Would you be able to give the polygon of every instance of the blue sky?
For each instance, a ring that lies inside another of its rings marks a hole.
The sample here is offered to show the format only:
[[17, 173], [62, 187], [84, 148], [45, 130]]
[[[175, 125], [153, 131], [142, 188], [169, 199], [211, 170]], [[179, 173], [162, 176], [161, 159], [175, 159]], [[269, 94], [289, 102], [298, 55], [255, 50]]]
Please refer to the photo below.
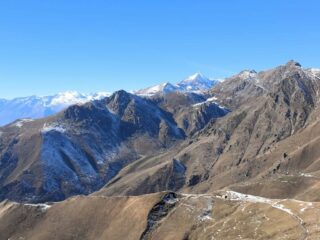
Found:
[[141, 1], [81, 0], [11, 0], [0, 2], [0, 98], [9, 98], [34, 94], [47, 95], [66, 90], [75, 90], [86, 93], [98, 91], [113, 91], [119, 89], [133, 90], [166, 81], [176, 82], [195, 72], [201, 72], [210, 77], [222, 77], [231, 75], [244, 69], [262, 70], [284, 63], [291, 59], [297, 60], [305, 67], [320, 67], [320, 1], [274, 0], [233, 0], [228, 1], [200, 0]]

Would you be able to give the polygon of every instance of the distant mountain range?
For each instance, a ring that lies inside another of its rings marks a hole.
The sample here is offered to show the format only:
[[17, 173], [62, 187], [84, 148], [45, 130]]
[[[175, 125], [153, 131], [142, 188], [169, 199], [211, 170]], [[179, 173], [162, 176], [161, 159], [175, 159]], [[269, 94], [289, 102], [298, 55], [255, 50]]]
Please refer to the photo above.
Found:
[[217, 80], [210, 79], [200, 73], [195, 73], [182, 81], [176, 84], [172, 84], [168, 82], [157, 85], [136, 91], [134, 91], [135, 94], [145, 96], [151, 96], [157, 94], [173, 92], [198, 92], [198, 93], [211, 88], [220, 82]]
[[[16, 120], [28, 118], [35, 119], [49, 116], [58, 112], [73, 104], [82, 104], [94, 100], [99, 100], [111, 95], [109, 92], [100, 92], [92, 94], [84, 94], [74, 91], [67, 91], [51, 96], [40, 97], [38, 96], [21, 97], [10, 100], [4, 99], [0, 99], [0, 126], [7, 124]], [[134, 91], [135, 94], [143, 96], [151, 96], [155, 94], [174, 92], [180, 91], [183, 92], [200, 92], [209, 89], [219, 82], [216, 80], [212, 80], [199, 73], [197, 73], [176, 84], [165, 83], [142, 90]]]
[[0, 99], [0, 125], [4, 125], [9, 123], [17, 119], [28, 118], [32, 118], [32, 119], [45, 117], [53, 114], [58, 112], [71, 105], [76, 104], [81, 104], [89, 101], [101, 99], [105, 97], [111, 95], [106, 92], [101, 92], [89, 95], [82, 94], [75, 91], [67, 91], [51, 96], [47, 96], [43, 97], [35, 96], [23, 97], [15, 98], [11, 100], [4, 99]]

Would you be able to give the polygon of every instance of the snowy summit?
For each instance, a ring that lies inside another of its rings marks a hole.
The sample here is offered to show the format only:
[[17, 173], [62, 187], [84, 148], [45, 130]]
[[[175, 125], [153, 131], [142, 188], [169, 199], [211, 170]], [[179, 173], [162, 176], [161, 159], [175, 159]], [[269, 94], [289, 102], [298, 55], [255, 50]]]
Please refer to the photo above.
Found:
[[196, 73], [192, 75], [177, 83], [178, 84], [165, 83], [157, 85], [144, 89], [133, 92], [138, 95], [147, 96], [151, 96], [157, 94], [165, 94], [171, 92], [200, 92], [211, 88], [219, 82], [218, 80], [213, 80], [208, 78], [200, 73]]

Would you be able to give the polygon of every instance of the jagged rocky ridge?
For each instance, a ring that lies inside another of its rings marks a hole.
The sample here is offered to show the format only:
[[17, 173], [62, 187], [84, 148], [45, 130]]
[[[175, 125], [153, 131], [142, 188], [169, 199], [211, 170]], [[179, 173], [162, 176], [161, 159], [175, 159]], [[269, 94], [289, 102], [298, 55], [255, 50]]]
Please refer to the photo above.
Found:
[[0, 202], [0, 238], [18, 239], [22, 237], [33, 239], [105, 239], [111, 236], [116, 239], [318, 239], [319, 234], [320, 168], [320, 137], [319, 104], [320, 70], [302, 68], [300, 64], [291, 61], [286, 64], [267, 71], [258, 72], [246, 70], [221, 82], [205, 94], [175, 92], [151, 96], [144, 98], [120, 91], [108, 98], [79, 106], [73, 106], [53, 117], [34, 121], [20, 120], [0, 129], [0, 174], [1, 197], [18, 201], [39, 202], [61, 200], [72, 195], [85, 194], [90, 196], [75, 196], [57, 203], [33, 204], [7, 201]]
[[[260, 195], [276, 197], [296, 197], [304, 198], [301, 191], [314, 188], [318, 171], [316, 154], [311, 160], [304, 160], [311, 142], [318, 141], [315, 134], [315, 139], [304, 139], [304, 143], [299, 142], [296, 138], [300, 138], [310, 131], [318, 132], [317, 118], [319, 97], [319, 76], [309, 69], [303, 69], [298, 63], [291, 61], [284, 65], [270, 70], [257, 73], [252, 71], [246, 71], [227, 79], [212, 89], [210, 95], [216, 98], [217, 103], [233, 111], [224, 117], [210, 122], [189, 139], [173, 149], [159, 155], [141, 159], [129, 165], [118, 174], [118, 181], [109, 183], [98, 194], [113, 195], [133, 195], [166, 190], [189, 192], [205, 193], [226, 187], [243, 190], [255, 195], [258, 190]], [[177, 189], [171, 189], [168, 182], [175, 177], [170, 170], [174, 166], [173, 158], [185, 167], [184, 184]], [[270, 185], [275, 186], [277, 179], [285, 178], [290, 175], [294, 181], [276, 183], [277, 187], [269, 188]], [[300, 144], [307, 144], [302, 154], [296, 155]], [[303, 176], [306, 172], [316, 177], [310, 179]], [[296, 188], [296, 181], [301, 182], [302, 188]], [[312, 196], [314, 200], [320, 199], [316, 194]], [[166, 182], [159, 181], [167, 178]]]
[[181, 81], [176, 84], [174, 84], [167, 82], [140, 90], [134, 91], [135, 94], [142, 96], [151, 96], [171, 93], [174, 92], [192, 92], [201, 93], [211, 88], [219, 83], [219, 80], [210, 79], [200, 73], [196, 73], [192, 75]]
[[[0, 129], [1, 136], [0, 143], [0, 199], [6, 198], [18, 201], [28, 201], [33, 202], [62, 200], [69, 196], [80, 194], [87, 194], [99, 189], [114, 177], [123, 167], [140, 158], [154, 154], [176, 145], [185, 139], [189, 133], [182, 125], [177, 123], [175, 115], [168, 109], [159, 106], [155, 100], [140, 97], [121, 90], [106, 98], [81, 105], [75, 105], [54, 116], [39, 120], [21, 119]], [[213, 117], [217, 118], [224, 115], [228, 112], [213, 103], [212, 107]], [[196, 102], [203, 101], [203, 97], [191, 94], [188, 101]], [[206, 117], [197, 128], [202, 128], [211, 118]], [[184, 94], [177, 97], [185, 98]], [[191, 113], [197, 113], [196, 109]]]
[[[304, 154], [297, 155], [296, 142], [288, 147], [287, 142], [292, 141], [298, 136], [303, 136], [307, 130], [316, 132], [319, 94], [319, 70], [302, 68], [300, 64], [291, 61], [286, 64], [270, 70], [259, 72], [246, 70], [221, 82], [205, 94], [175, 92], [145, 97], [141, 97], [120, 91], [107, 98], [82, 105], [75, 105], [52, 117], [35, 121], [20, 120], [1, 129], [1, 177], [0, 182], [2, 199], [7, 198], [19, 201], [39, 201], [60, 200], [76, 194], [89, 194], [101, 188], [97, 195], [137, 195], [167, 190], [204, 193], [227, 187], [238, 189], [255, 194], [257, 183], [265, 185], [267, 191], [258, 191], [262, 196], [274, 195], [277, 191], [268, 191], [268, 186], [279, 177], [291, 176], [304, 183], [307, 188], [314, 187], [315, 182], [302, 177], [305, 172], [318, 172], [315, 156], [306, 164], [301, 164]], [[281, 195], [300, 196], [301, 192], [297, 189]], [[285, 186], [279, 183], [279, 188]]]
[[[0, 126], [2, 126], [18, 119], [36, 119], [46, 117], [53, 115], [74, 104], [82, 104], [87, 102], [101, 99], [111, 95], [109, 92], [99, 92], [91, 94], [84, 94], [74, 91], [67, 91], [65, 92], [61, 92], [57, 94], [49, 96], [36, 96], [22, 97], [11, 99], [0, 99]], [[150, 96], [161, 94], [166, 94], [172, 92], [185, 92], [183, 93], [194, 92], [201, 93], [209, 89], [218, 83], [218, 80], [212, 80], [199, 73], [196, 73], [176, 84], [165, 83], [145, 89], [134, 91], [137, 95]]]

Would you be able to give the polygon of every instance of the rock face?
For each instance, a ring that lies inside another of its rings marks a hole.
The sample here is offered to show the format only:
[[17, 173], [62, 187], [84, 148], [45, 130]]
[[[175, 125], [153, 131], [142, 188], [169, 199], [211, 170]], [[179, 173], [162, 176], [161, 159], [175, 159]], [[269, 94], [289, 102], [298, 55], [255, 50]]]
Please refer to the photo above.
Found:
[[[151, 180], [162, 178], [171, 179], [171, 173], [167, 170], [172, 163], [172, 159], [176, 159], [186, 167], [183, 186], [178, 191], [189, 192], [205, 193], [225, 187], [231, 187], [255, 194], [258, 190], [260, 195], [278, 197], [277, 193], [283, 197], [287, 195], [291, 197], [303, 197], [301, 187], [293, 191], [294, 181], [284, 184], [280, 182], [275, 189], [268, 188], [274, 181], [291, 176], [301, 182], [304, 188], [313, 189], [318, 172], [316, 157], [305, 159], [307, 149], [297, 156], [297, 149], [302, 144], [307, 144], [304, 149], [314, 148], [308, 145], [317, 142], [317, 137], [306, 139], [310, 132], [318, 132], [318, 118], [317, 118], [319, 99], [318, 91], [320, 82], [317, 76], [302, 68], [296, 63], [290, 62], [285, 65], [266, 71], [258, 73], [251, 71], [242, 72], [224, 81], [212, 89], [211, 93], [215, 99], [215, 103], [225, 106], [233, 111], [224, 117], [211, 121], [201, 130], [175, 148], [156, 156], [141, 159], [134, 163], [129, 165], [118, 174], [118, 181], [107, 184], [100, 192], [106, 195], [123, 194], [139, 194], [152, 192], [158, 190], [178, 190], [168, 188], [167, 184]], [[152, 189], [145, 184], [146, 179], [158, 188]], [[303, 177], [302, 173], [310, 173], [314, 180]], [[311, 199], [320, 200], [314, 194]], [[267, 187], [258, 189], [259, 184]], [[281, 193], [286, 185], [288, 190]], [[311, 150], [314, 155], [318, 156], [315, 151]], [[305, 141], [299, 141], [300, 137]]]
[[170, 93], [163, 95], [157, 95], [150, 98], [153, 102], [158, 105], [165, 111], [170, 112], [180, 128], [184, 130], [189, 137], [206, 126], [209, 122], [217, 119], [224, 116], [230, 112], [230, 110], [224, 107], [217, 104], [211, 99], [199, 94], [193, 93], [178, 93]]
[[[167, 108], [160, 106], [155, 100], [143, 98], [128, 93], [124, 91], [118, 91], [109, 97], [81, 105], [75, 105], [54, 116], [44, 119], [37, 120], [23, 119], [1, 128], [0, 151], [0, 199], [7, 198], [18, 201], [28, 201], [33, 202], [62, 200], [69, 196], [77, 194], [87, 194], [97, 190], [114, 177], [125, 166], [144, 156], [149, 156], [174, 146], [185, 139], [188, 132], [176, 122], [177, 116]], [[217, 107], [214, 117], [220, 117], [227, 113]], [[201, 129], [210, 119], [209, 115], [196, 126]], [[203, 97], [197, 96], [195, 102], [204, 101]]]
[[148, 155], [159, 150], [172, 146], [175, 142], [183, 140], [185, 136], [183, 130], [179, 129], [171, 115], [158, 107], [150, 101], [130, 94], [120, 90], [108, 98], [83, 105], [74, 105], [55, 116], [45, 119], [32, 121], [20, 120], [1, 129], [1, 136], [0, 151], [1, 155], [0, 168], [1, 174], [0, 183], [1, 189], [0, 198], [8, 198], [21, 201], [32, 201], [61, 200], [70, 195], [85, 193], [89, 193], [100, 188], [105, 183], [115, 176], [122, 167], [144, 155]]

